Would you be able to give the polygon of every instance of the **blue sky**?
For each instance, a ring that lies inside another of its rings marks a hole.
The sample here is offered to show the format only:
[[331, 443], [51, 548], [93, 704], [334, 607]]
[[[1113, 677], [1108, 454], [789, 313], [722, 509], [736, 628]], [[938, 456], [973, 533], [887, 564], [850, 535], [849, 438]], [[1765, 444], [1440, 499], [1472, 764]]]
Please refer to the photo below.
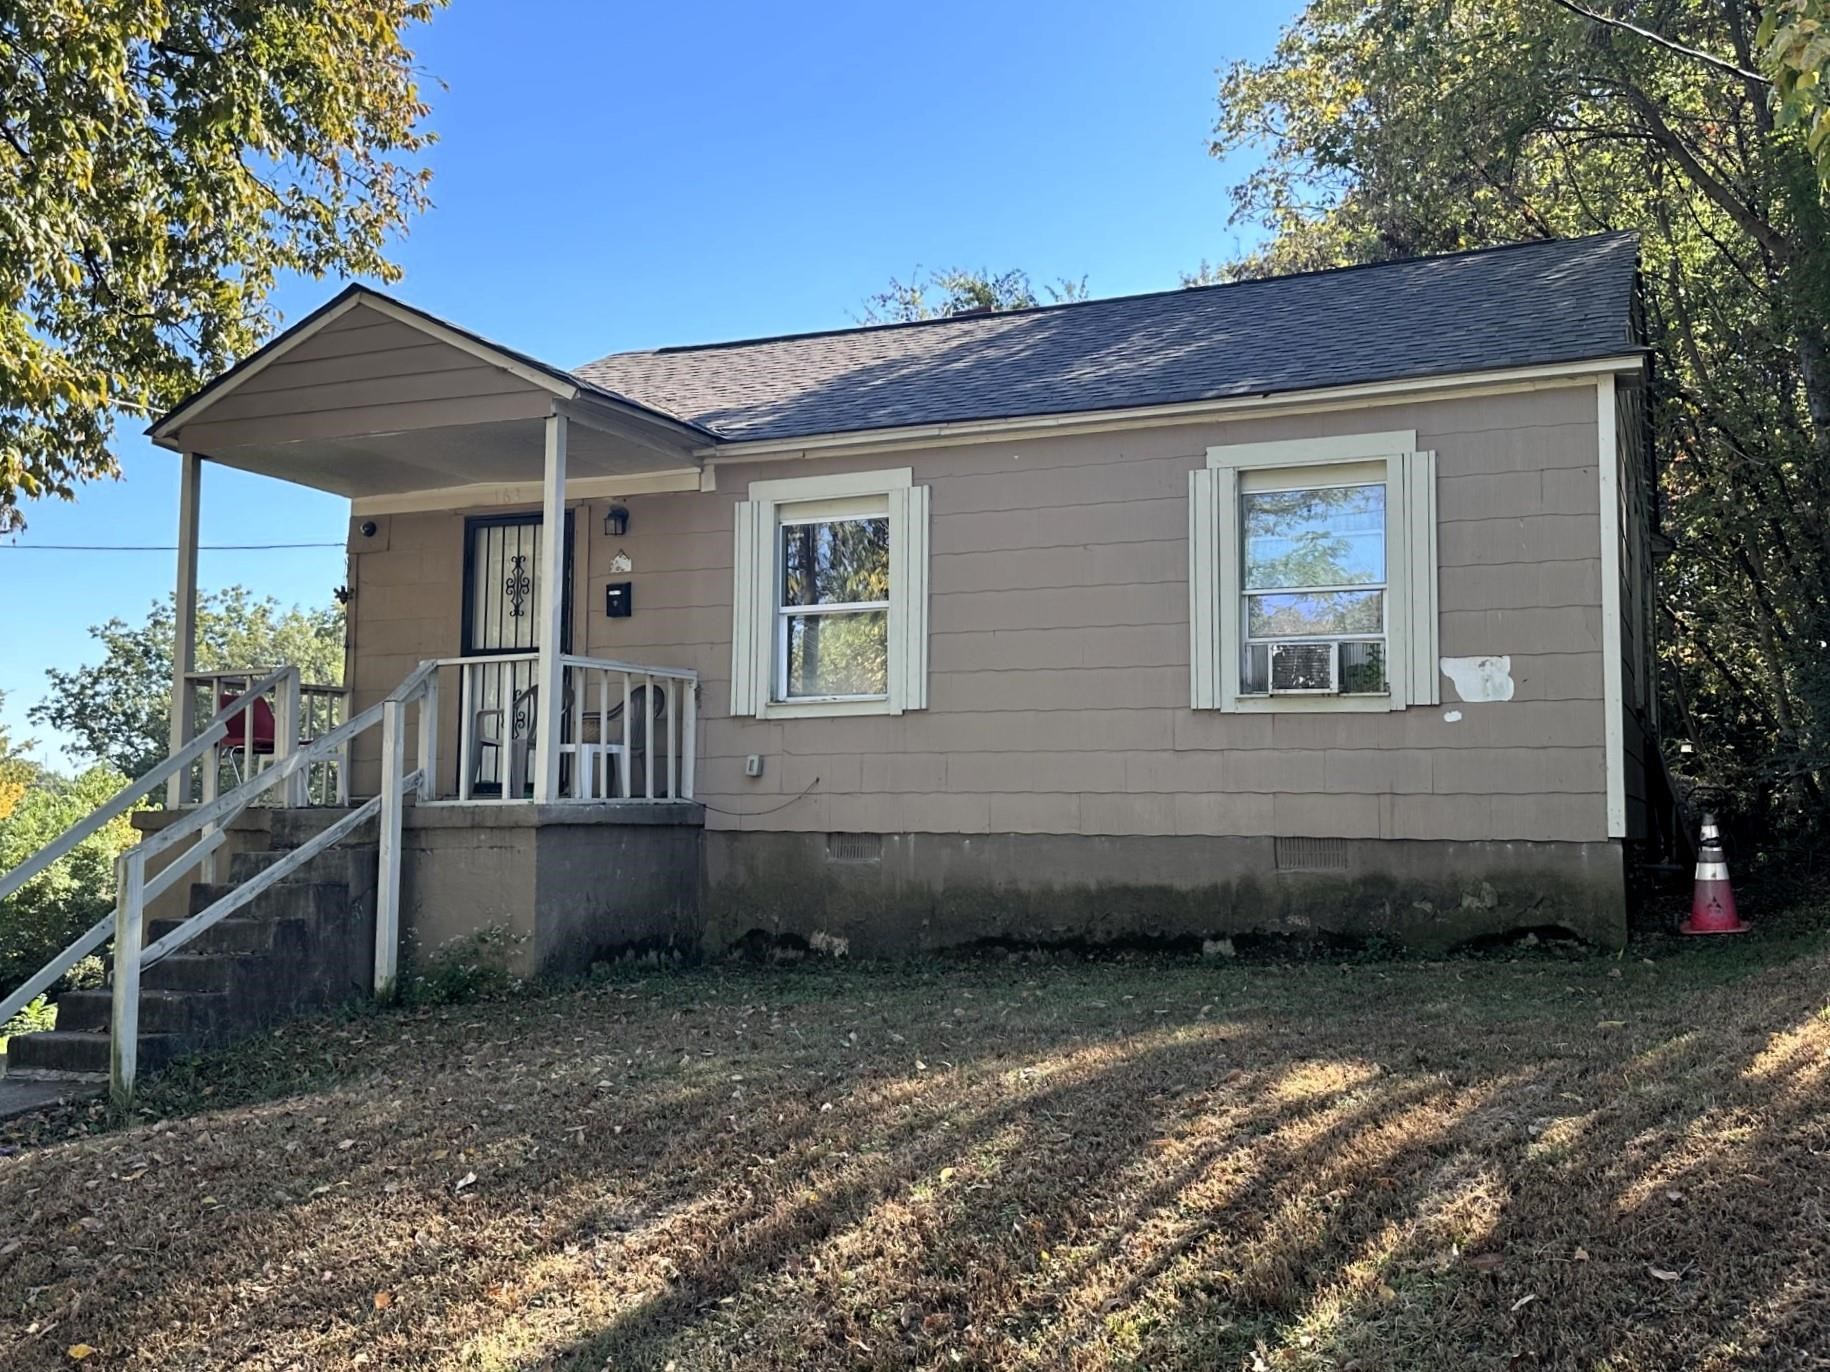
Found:
[[[623, 349], [849, 325], [870, 293], [919, 266], [1022, 267], [1039, 281], [1085, 276], [1098, 296], [1173, 287], [1180, 272], [1248, 246], [1227, 223], [1229, 185], [1250, 168], [1217, 163], [1207, 152], [1220, 66], [1264, 55], [1295, 3], [1003, 4], [613, 5], [576, 0], [460, 0], [412, 40], [424, 67], [447, 87], [431, 92], [435, 207], [395, 250], [406, 277], [391, 290], [409, 302], [562, 366]], [[85, 627], [115, 615], [137, 621], [173, 581], [171, 553], [68, 553], [0, 548], [9, 619], [0, 641], [1, 719], [55, 760], [61, 742], [23, 717], [43, 692], [45, 667], [94, 659]], [[170, 544], [175, 533], [175, 460], [124, 425], [118, 441], [124, 480], [83, 488], [76, 504], [34, 504], [21, 544]], [[344, 501], [206, 465], [202, 505], [204, 543], [339, 541], [346, 530]], [[308, 551], [202, 554], [201, 585], [244, 584], [288, 603], [324, 604], [344, 575], [340, 548]], [[295, 320], [339, 289], [341, 281], [288, 282], [278, 303]]]

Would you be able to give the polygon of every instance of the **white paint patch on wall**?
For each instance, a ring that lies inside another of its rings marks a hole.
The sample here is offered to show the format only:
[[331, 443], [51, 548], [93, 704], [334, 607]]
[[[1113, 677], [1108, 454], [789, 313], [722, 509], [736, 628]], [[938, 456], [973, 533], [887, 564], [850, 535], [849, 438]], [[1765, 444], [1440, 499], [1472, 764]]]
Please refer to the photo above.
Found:
[[1513, 698], [1515, 687], [1510, 672], [1510, 656], [1444, 657], [1440, 659], [1440, 671], [1450, 679], [1460, 699], [1465, 702], [1503, 702]]
[[1460, 722], [1463, 717], [1461, 711], [1452, 709], [1444, 712], [1443, 718], [1446, 722], [1453, 723]]

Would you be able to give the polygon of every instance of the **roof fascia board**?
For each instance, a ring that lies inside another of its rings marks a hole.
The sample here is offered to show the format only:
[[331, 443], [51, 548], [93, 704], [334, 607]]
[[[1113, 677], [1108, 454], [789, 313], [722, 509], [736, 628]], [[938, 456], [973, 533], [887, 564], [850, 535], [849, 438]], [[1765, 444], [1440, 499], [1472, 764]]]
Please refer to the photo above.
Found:
[[575, 399], [554, 401], [554, 411], [580, 425], [670, 456], [690, 457], [703, 445], [708, 431], [640, 406], [638, 402], [623, 402], [582, 391]]
[[1189, 423], [1211, 418], [1246, 419], [1275, 414], [1324, 412], [1440, 398], [1463, 398], [1593, 384], [1598, 376], [1642, 370], [1644, 353], [1622, 354], [1597, 359], [1259, 395], [1251, 395], [1166, 405], [847, 432], [770, 440], [730, 440], [695, 450], [708, 464], [833, 456], [916, 447], [945, 446], [999, 438], [1088, 433]]
[[[540, 504], [545, 493], [542, 481], [508, 483], [477, 483], [351, 499], [352, 517]], [[672, 470], [568, 479], [565, 494], [568, 501], [702, 490], [702, 475], [697, 466]]]

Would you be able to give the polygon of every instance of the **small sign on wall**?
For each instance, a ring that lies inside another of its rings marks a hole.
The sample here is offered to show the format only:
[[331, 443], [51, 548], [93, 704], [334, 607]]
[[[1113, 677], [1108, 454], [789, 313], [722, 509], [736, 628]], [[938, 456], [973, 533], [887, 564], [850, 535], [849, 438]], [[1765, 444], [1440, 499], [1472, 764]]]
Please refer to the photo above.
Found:
[[609, 565], [610, 572], [614, 574], [629, 574], [633, 569], [632, 560], [626, 551], [619, 549], [612, 559]]

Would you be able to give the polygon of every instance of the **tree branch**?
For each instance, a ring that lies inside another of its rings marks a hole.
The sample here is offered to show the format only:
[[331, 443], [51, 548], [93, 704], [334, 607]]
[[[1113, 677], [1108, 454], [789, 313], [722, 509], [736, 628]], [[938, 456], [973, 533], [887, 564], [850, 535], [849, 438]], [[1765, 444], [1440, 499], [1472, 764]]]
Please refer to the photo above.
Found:
[[1670, 127], [1655, 104], [1634, 83], [1622, 82], [1619, 88], [1653, 134], [1655, 141], [1673, 157], [1698, 187], [1783, 266], [1791, 260], [1791, 246], [1780, 232], [1739, 199], [1729, 187], [1706, 167], [1695, 153]]
[[1658, 33], [1618, 18], [1602, 14], [1569, 0], [1550, 0], [1557, 6], [1595, 23], [1625, 31], [1745, 82], [1768, 86], [1771, 82], [1759, 74], [1703, 51], [1681, 44]]

